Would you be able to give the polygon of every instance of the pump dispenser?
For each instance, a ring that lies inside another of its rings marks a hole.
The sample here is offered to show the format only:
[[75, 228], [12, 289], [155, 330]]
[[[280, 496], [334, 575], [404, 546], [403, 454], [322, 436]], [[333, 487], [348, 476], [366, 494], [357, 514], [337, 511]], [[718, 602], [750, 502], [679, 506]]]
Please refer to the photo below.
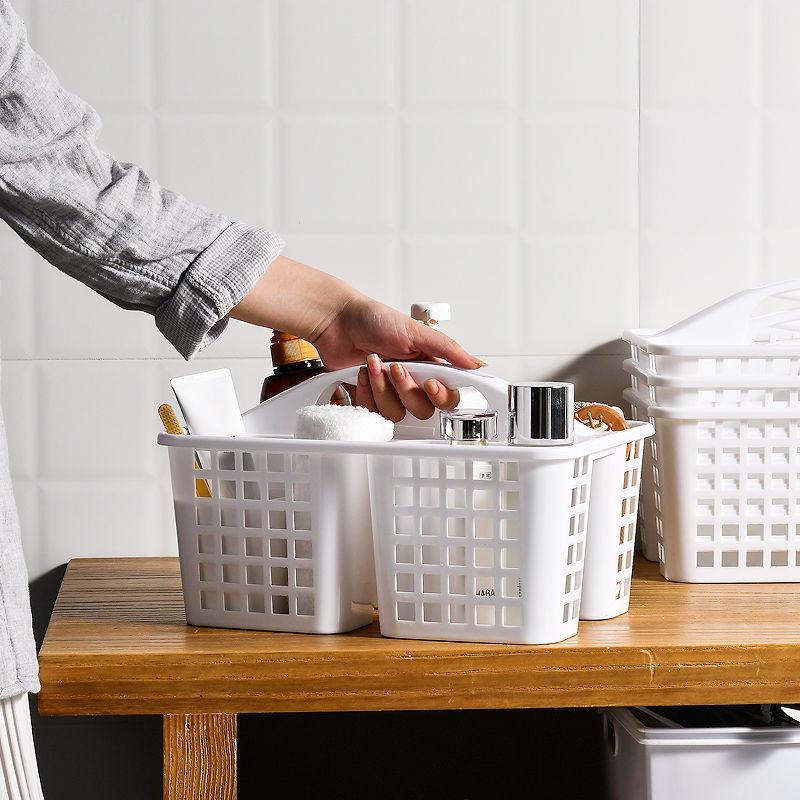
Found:
[[439, 330], [439, 321], [447, 321], [451, 319], [451, 309], [449, 303], [426, 301], [412, 304], [410, 312], [410, 316], [414, 319], [422, 322], [432, 328]]

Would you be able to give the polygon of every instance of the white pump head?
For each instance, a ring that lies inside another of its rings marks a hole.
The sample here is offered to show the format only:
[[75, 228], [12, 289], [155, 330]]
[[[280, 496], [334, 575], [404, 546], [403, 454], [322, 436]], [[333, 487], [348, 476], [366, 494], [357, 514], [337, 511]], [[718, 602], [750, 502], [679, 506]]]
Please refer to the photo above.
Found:
[[422, 302], [412, 304], [410, 314], [413, 319], [418, 320], [435, 329], [438, 329], [438, 322], [451, 319], [451, 311], [449, 303], [439, 302]]

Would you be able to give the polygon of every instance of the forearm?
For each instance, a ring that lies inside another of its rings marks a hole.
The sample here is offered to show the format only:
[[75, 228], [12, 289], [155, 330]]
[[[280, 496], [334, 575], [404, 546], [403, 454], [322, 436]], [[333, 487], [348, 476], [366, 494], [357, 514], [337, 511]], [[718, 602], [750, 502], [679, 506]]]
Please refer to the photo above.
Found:
[[270, 265], [251, 291], [231, 311], [229, 316], [252, 324], [288, 332], [313, 342], [340, 316], [346, 307], [364, 296], [345, 282], [333, 276], [279, 255]]

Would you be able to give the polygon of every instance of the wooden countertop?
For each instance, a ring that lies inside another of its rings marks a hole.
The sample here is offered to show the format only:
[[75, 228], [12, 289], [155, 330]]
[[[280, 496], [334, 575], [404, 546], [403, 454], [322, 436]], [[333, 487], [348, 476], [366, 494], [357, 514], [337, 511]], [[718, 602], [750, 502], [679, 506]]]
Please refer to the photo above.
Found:
[[693, 585], [664, 582], [654, 564], [642, 561], [636, 564], [630, 613], [605, 622], [581, 622], [578, 635], [560, 644], [535, 646], [450, 643], [382, 638], [377, 623], [345, 635], [304, 635], [186, 627], [177, 559], [169, 558], [78, 559], [70, 562], [40, 655], [42, 686], [38, 707], [44, 714], [151, 714], [295, 711], [552, 707], [652, 704], [698, 704], [800, 702], [800, 584]]

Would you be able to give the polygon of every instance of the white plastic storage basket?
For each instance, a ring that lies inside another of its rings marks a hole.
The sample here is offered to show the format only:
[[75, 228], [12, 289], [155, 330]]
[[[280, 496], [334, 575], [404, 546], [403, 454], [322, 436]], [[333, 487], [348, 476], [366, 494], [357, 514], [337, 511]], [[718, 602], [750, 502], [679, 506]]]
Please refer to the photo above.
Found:
[[786, 582], [800, 579], [800, 414], [788, 408], [742, 410], [671, 408], [647, 405], [631, 389], [624, 392], [638, 419], [649, 419], [656, 429], [651, 445], [653, 498], [643, 498], [646, 532], [655, 532], [664, 576], [670, 580], [693, 582]]
[[610, 709], [606, 712], [605, 767], [609, 800], [751, 800], [756, 797], [774, 800], [794, 800], [798, 796], [797, 765], [800, 760], [800, 728], [653, 728], [645, 726], [628, 709]]
[[[192, 624], [324, 633], [348, 630], [370, 621], [374, 590], [369, 515], [371, 505], [382, 633], [398, 637], [535, 643], [558, 641], [576, 633], [579, 614], [598, 619], [627, 611], [642, 442], [653, 430], [646, 422], [627, 431], [600, 433], [577, 425], [577, 444], [562, 447], [458, 446], [428, 439], [382, 443], [293, 440], [288, 436], [296, 408], [328, 398], [335, 385], [356, 379], [352, 369], [316, 377], [243, 415], [248, 434], [275, 432], [282, 436], [249, 436], [234, 439], [160, 435], [159, 442], [169, 446], [187, 620]], [[440, 365], [407, 364], [418, 382], [433, 376], [452, 386], [474, 386], [501, 412], [507, 403], [507, 383], [496, 378]], [[595, 556], [589, 567], [592, 594], [581, 607], [587, 527]], [[590, 493], [594, 462], [600, 464], [601, 491], [595, 504]], [[433, 426], [399, 426], [398, 435], [432, 435]], [[208, 480], [212, 498], [197, 496], [196, 478]], [[501, 413], [497, 429], [505, 437], [508, 420]], [[198, 451], [203, 469], [194, 469], [194, 452]], [[370, 502], [365, 465], [369, 465]]]

